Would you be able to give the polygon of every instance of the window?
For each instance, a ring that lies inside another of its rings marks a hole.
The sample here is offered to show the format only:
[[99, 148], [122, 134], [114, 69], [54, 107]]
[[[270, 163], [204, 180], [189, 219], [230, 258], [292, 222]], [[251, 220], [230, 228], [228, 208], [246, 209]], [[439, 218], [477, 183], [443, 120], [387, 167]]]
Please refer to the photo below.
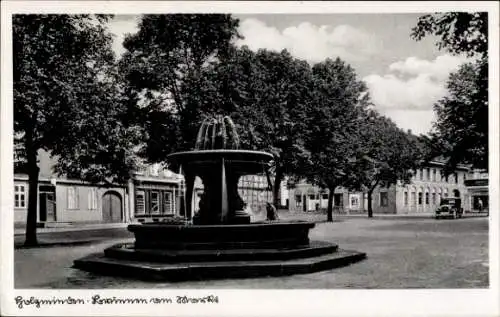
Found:
[[309, 195], [309, 199], [311, 200], [315, 200], [316, 196], [314, 194], [310, 194], [312, 195]]
[[15, 208], [26, 208], [26, 189], [25, 185], [15, 185]]
[[381, 192], [380, 195], [380, 206], [384, 206], [382, 207], [388, 206], [388, 193], [386, 192]]
[[423, 201], [423, 193], [419, 192], [418, 195], [418, 205], [422, 205]]
[[408, 192], [404, 192], [404, 205], [407, 206], [408, 204]]
[[174, 212], [172, 196], [172, 192], [164, 192], [163, 198], [164, 196], [163, 203], [163, 213], [168, 214], [173, 214]]
[[97, 208], [97, 189], [95, 188], [90, 188], [88, 192], [88, 209], [91, 210], [96, 210]]
[[429, 200], [429, 193], [427, 193], [429, 192], [425, 193], [425, 204], [428, 205], [429, 205], [430, 201]]
[[145, 192], [143, 191], [137, 191], [136, 194], [136, 200], [135, 202], [136, 206], [135, 213], [138, 214], [144, 214], [145, 212]]
[[420, 180], [424, 180], [423, 179], [424, 170], [422, 170], [424, 169], [420, 170]]
[[301, 197], [303, 196], [299, 195], [297, 195], [296, 194], [295, 199], [297, 203], [301, 203]]
[[455, 178], [455, 183], [458, 184], [458, 173], [456, 173], [454, 174]]
[[327, 200], [328, 198], [328, 194], [323, 194], [322, 197], [322, 199]]
[[68, 205], [68, 209], [78, 209], [79, 204], [78, 189], [77, 187], [68, 187], [67, 195]]
[[433, 168], [432, 171], [432, 181], [436, 181], [436, 169]]
[[429, 181], [430, 179], [430, 169], [428, 168], [425, 169], [425, 174], [424, 176], [426, 181]]
[[160, 212], [159, 197], [159, 193], [155, 191], [154, 191], [150, 193], [150, 212], [154, 214], [158, 214]]

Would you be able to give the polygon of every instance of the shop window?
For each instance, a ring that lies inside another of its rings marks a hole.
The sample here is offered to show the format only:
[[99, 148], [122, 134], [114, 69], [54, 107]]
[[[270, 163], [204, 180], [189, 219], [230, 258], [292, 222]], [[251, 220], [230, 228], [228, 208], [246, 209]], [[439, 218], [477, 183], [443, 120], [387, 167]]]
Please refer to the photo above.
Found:
[[73, 209], [71, 210], [78, 209], [79, 204], [78, 189], [77, 187], [68, 187], [67, 196], [68, 205], [68, 209]]
[[159, 194], [157, 191], [152, 191], [150, 194], [150, 213], [155, 214], [156, 214], [160, 213]]
[[389, 206], [388, 205], [388, 193], [386, 192], [381, 192], [380, 195], [380, 206], [383, 207]]
[[25, 185], [15, 185], [15, 207], [18, 208], [26, 208], [26, 189]]
[[359, 196], [357, 195], [351, 195], [350, 200], [350, 208], [355, 209], [359, 208]]
[[143, 191], [137, 191], [136, 194], [135, 202], [136, 206], [135, 213], [138, 214], [145, 214], [145, 192]]
[[172, 214], [174, 213], [172, 197], [172, 192], [164, 192], [163, 198], [164, 196], [163, 203], [163, 212], [166, 214]]

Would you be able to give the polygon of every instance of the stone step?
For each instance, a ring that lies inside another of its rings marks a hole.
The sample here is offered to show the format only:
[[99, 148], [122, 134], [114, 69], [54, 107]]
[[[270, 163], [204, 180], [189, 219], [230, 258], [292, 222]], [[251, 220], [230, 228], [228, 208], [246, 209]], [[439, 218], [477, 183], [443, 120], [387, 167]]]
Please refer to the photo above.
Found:
[[106, 257], [129, 260], [140, 261], [148, 261], [168, 263], [191, 262], [216, 261], [255, 260], [285, 260], [297, 258], [311, 257], [333, 252], [339, 247], [335, 244], [319, 241], [312, 241], [309, 245], [285, 248], [275, 248], [213, 249], [184, 250], [174, 249], [135, 249], [133, 244], [119, 244], [106, 249], [104, 252]]
[[106, 257], [102, 253], [87, 256], [74, 262], [74, 267], [87, 271], [100, 274], [132, 277], [147, 280], [164, 280], [171, 281], [194, 280], [221, 278], [236, 278], [266, 276], [277, 276], [309, 273], [341, 267], [365, 259], [367, 254], [361, 252], [338, 249], [337, 251], [319, 256], [287, 260], [234, 261], [168, 263], [126, 260]]

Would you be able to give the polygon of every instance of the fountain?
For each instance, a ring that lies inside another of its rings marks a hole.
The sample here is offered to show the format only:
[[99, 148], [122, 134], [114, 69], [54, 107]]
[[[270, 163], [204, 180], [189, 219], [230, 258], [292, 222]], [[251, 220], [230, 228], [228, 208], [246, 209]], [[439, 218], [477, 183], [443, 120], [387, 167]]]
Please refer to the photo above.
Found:
[[[248, 214], [243, 211], [245, 203], [237, 191], [240, 177], [246, 175], [266, 173], [273, 156], [265, 152], [239, 149], [239, 139], [234, 125], [229, 117], [216, 116], [205, 120], [200, 127], [194, 150], [170, 154], [167, 158], [171, 168], [182, 172], [186, 184], [184, 212], [188, 219], [192, 219], [192, 224], [184, 221], [159, 223], [130, 224], [127, 229], [135, 234], [135, 243], [123, 243], [105, 249], [103, 254], [93, 254], [75, 261], [74, 267], [84, 270], [103, 274], [132, 276], [144, 279], [175, 280], [260, 276], [270, 275], [274, 276], [313, 272], [343, 266], [364, 259], [367, 255], [356, 251], [340, 250], [336, 244], [319, 241], [309, 241], [309, 230], [315, 226], [314, 222], [300, 221], [269, 221], [251, 222]], [[197, 176], [201, 178], [204, 188], [197, 215], [192, 215], [190, 199], [193, 193], [194, 181]]]

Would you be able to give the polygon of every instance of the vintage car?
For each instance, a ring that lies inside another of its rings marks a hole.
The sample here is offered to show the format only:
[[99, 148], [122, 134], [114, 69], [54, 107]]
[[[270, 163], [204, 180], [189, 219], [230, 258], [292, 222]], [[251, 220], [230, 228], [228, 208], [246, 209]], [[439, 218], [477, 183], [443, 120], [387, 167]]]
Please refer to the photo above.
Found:
[[454, 219], [463, 217], [463, 209], [461, 205], [461, 199], [459, 198], [443, 198], [441, 201], [440, 205], [435, 211], [435, 218], [437, 219], [446, 217], [450, 217]]

